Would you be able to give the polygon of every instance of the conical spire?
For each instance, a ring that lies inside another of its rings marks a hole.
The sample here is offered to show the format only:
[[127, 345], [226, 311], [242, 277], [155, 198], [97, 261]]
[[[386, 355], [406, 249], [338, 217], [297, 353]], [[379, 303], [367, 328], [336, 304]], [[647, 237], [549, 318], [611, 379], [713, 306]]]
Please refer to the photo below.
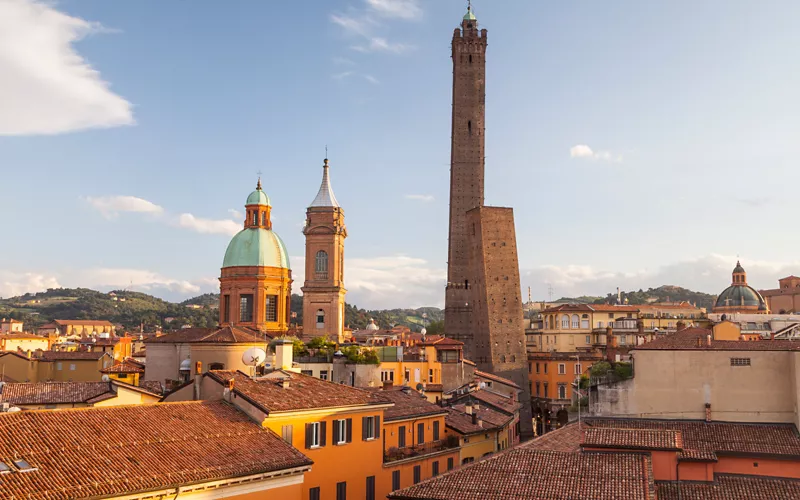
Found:
[[334, 194], [330, 183], [328, 159], [326, 158], [324, 161], [322, 182], [319, 190], [315, 198], [309, 206], [309, 208], [314, 207], [339, 207], [339, 205]]

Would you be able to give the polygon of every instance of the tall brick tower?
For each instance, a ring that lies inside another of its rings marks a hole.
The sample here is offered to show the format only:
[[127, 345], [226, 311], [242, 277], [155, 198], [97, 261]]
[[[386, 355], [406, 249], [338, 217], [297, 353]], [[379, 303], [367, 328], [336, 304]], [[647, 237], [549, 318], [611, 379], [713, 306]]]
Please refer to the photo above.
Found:
[[483, 205], [484, 200], [485, 106], [485, 56], [487, 44], [487, 29], [478, 30], [478, 22], [470, 6], [462, 20], [461, 27], [455, 29], [452, 42], [453, 84], [449, 234], [448, 271], [445, 306], [445, 330], [447, 335], [465, 343], [465, 354], [471, 357], [473, 344], [471, 322], [472, 304], [470, 300], [470, 251], [469, 238], [471, 230], [467, 223], [467, 211]]
[[347, 236], [343, 209], [339, 206], [330, 183], [328, 158], [324, 160], [322, 182], [317, 195], [307, 209], [307, 215], [303, 232], [306, 238], [305, 267], [305, 282], [302, 288], [303, 296], [303, 330], [305, 335], [314, 336], [326, 336], [337, 342], [343, 341], [345, 293], [343, 274], [343, 265], [344, 241]]
[[445, 335], [464, 342], [464, 356], [476, 363], [478, 368], [513, 380], [521, 389], [520, 400], [521, 404], [520, 429], [523, 436], [532, 436], [533, 432], [523, 319], [518, 258], [513, 212], [511, 208], [484, 206], [485, 114], [485, 56], [487, 44], [487, 30], [478, 30], [477, 18], [469, 6], [460, 27], [455, 30], [452, 43], [453, 87], [448, 277], [445, 305]]

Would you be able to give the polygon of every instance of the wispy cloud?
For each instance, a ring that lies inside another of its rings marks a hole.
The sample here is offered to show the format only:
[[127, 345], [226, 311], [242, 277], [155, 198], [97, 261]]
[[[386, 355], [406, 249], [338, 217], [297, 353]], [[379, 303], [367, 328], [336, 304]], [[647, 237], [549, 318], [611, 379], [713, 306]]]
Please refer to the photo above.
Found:
[[242, 212], [238, 210], [234, 209], [230, 208], [232, 209], [228, 209], [228, 213], [233, 217], [238, 220], [243, 218], [244, 216]]
[[214, 234], [233, 235], [242, 230], [242, 224], [228, 219], [209, 219], [196, 217], [189, 213], [184, 213], [179, 216], [177, 220], [180, 227], [186, 228], [202, 234]]
[[362, 8], [352, 8], [346, 13], [335, 13], [330, 16], [331, 22], [340, 27], [346, 36], [361, 38], [362, 42], [350, 45], [351, 49], [362, 53], [381, 52], [399, 54], [414, 48], [409, 44], [389, 41], [385, 37], [376, 35], [379, 30], [385, 31], [387, 21], [400, 20], [407, 21], [419, 19], [423, 13], [419, 0], [365, 0]]
[[107, 218], [113, 218], [123, 212], [146, 213], [160, 215], [164, 211], [162, 207], [145, 199], [133, 196], [105, 196], [101, 197], [86, 197], [85, 201]]
[[353, 75], [355, 73], [352, 71], [344, 71], [346, 72], [342, 72], [331, 75], [331, 77], [335, 80], [342, 80], [348, 77]]
[[378, 84], [380, 83], [378, 79], [371, 75], [370, 75], [367, 74], [363, 75], [364, 79], [373, 84]]
[[608, 151], [594, 151], [587, 145], [577, 145], [570, 148], [570, 157], [574, 158], [594, 160], [601, 160], [603, 161], [621, 163], [623, 158], [622, 155], [615, 155]]
[[0, 4], [0, 135], [33, 135], [56, 134], [87, 129], [131, 125], [134, 121], [131, 103], [111, 91], [108, 84], [74, 48], [74, 43], [91, 34], [111, 32], [98, 24], [65, 14], [55, 9], [50, 2], [31, 0], [3, 0]]
[[407, 199], [425, 202], [430, 202], [434, 201], [434, 196], [430, 195], [420, 194], [406, 194], [404, 197]]
[[337, 65], [344, 66], [351, 66], [355, 65], [355, 62], [347, 58], [341, 57], [334, 57], [332, 60], [333, 63]]

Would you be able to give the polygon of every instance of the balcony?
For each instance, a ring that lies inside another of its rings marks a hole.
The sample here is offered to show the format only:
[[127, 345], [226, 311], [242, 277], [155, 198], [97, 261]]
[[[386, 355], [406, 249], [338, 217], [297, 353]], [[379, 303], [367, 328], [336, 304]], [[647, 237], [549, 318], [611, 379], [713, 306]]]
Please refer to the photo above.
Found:
[[393, 447], [384, 452], [384, 464], [413, 459], [450, 450], [459, 448], [459, 439], [453, 435], [445, 439], [401, 448]]

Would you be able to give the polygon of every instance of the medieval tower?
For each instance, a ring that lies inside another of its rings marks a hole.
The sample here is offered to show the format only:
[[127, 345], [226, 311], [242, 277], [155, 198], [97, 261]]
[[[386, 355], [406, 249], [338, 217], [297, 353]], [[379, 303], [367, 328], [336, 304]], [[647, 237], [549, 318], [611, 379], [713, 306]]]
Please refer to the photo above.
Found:
[[305, 267], [305, 282], [301, 289], [303, 293], [303, 328], [304, 334], [312, 337], [325, 336], [336, 342], [343, 342], [345, 291], [343, 279], [344, 253], [344, 241], [347, 235], [344, 219], [344, 212], [335, 198], [330, 181], [328, 158], [324, 160], [322, 183], [316, 196], [308, 207], [303, 232], [306, 238]]
[[464, 342], [464, 356], [476, 363], [478, 368], [514, 380], [522, 389], [520, 399], [522, 406], [520, 422], [522, 434], [532, 435], [532, 425], [519, 270], [513, 212], [512, 208], [484, 207], [485, 134], [485, 93], [487, 29], [478, 29], [478, 21], [470, 6], [459, 28], [455, 29], [452, 42], [453, 82], [448, 269], [445, 304], [445, 332], [447, 336]]

